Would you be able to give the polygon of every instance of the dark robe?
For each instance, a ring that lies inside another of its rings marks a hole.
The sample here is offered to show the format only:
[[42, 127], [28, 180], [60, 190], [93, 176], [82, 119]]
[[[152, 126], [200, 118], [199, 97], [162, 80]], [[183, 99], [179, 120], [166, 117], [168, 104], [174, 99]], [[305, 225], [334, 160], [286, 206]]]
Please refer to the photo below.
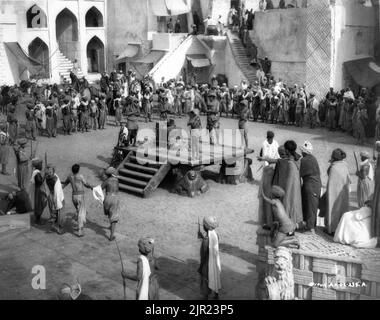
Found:
[[283, 199], [283, 203], [286, 211], [291, 219], [295, 224], [299, 223], [303, 221], [302, 205], [301, 188], [301, 181], [300, 177], [299, 164], [295, 160], [291, 159], [279, 159], [276, 166], [272, 185], [276, 185], [280, 187], [285, 191], [285, 195]]
[[375, 237], [380, 237], [380, 155], [378, 155], [377, 166], [375, 176], [375, 191], [373, 197], [373, 204], [372, 209], [373, 207], [372, 222], [372, 236]]
[[17, 192], [15, 197], [8, 204], [7, 212], [8, 211], [9, 211], [13, 208], [15, 208], [17, 214], [23, 214], [28, 213], [32, 211], [32, 205], [28, 194], [25, 189], [21, 191]]
[[300, 175], [303, 181], [302, 190], [302, 204], [304, 221], [307, 223], [307, 229], [314, 229], [316, 226], [317, 215], [322, 184], [321, 183], [320, 170], [319, 165], [316, 158], [312, 155], [307, 155], [301, 159]]

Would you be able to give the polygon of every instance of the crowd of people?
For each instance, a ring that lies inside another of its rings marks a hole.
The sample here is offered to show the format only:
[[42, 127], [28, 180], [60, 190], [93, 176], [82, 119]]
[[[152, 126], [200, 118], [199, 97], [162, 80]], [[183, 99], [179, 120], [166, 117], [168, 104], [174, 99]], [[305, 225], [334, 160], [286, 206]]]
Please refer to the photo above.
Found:
[[[297, 240], [294, 236], [296, 231], [310, 231], [314, 233], [317, 225], [318, 217], [324, 218], [325, 233], [334, 237], [335, 242], [354, 246], [360, 248], [375, 248], [378, 244], [380, 219], [379, 214], [380, 192], [379, 160], [375, 171], [370, 161], [371, 155], [367, 152], [361, 152], [356, 174], [358, 178], [357, 191], [357, 205], [360, 210], [350, 211], [350, 186], [352, 182], [348, 165], [346, 161], [347, 155], [343, 150], [339, 149], [334, 150], [331, 156], [326, 191], [322, 195], [322, 185], [320, 167], [317, 159], [313, 154], [314, 150], [312, 145], [308, 140], [298, 149], [297, 143], [291, 140], [280, 146], [274, 139], [274, 133], [270, 131], [264, 143], [258, 160], [264, 162], [262, 178], [259, 194], [259, 220], [264, 229], [272, 230], [273, 243], [276, 247], [281, 246], [298, 246]], [[380, 151], [380, 142], [376, 142], [374, 153], [374, 158], [379, 159], [376, 153]]]

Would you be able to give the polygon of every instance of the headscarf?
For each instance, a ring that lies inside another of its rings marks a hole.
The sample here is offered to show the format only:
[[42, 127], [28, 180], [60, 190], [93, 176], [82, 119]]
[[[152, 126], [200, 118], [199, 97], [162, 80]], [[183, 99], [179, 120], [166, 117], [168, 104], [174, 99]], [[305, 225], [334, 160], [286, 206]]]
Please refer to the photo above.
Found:
[[345, 158], [346, 160], [346, 153], [342, 150], [338, 148], [339, 149], [335, 149], [332, 154], [331, 158], [331, 162], [340, 161], [344, 160]]
[[154, 248], [154, 242], [155, 242], [153, 238], [141, 238], [138, 242], [138, 247], [141, 253], [146, 255], [152, 252]]
[[306, 154], [312, 154], [313, 152], [313, 148], [312, 144], [308, 141], [306, 141], [300, 148], [302, 152], [304, 152]]
[[218, 226], [218, 222], [216, 217], [208, 216], [210, 217], [205, 217], [203, 222], [204, 226], [208, 231], [212, 231], [216, 229]]
[[109, 167], [106, 171], [106, 175], [111, 176], [116, 174], [116, 169], [112, 167]]
[[365, 151], [363, 152], [361, 152], [360, 155], [362, 158], [369, 159], [370, 157], [370, 156], [369, 152]]

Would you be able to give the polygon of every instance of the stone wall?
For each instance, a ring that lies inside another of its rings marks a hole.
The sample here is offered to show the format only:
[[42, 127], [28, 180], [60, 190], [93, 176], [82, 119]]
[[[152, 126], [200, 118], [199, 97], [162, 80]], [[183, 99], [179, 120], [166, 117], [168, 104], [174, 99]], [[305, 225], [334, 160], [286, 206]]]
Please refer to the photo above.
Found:
[[258, 57], [262, 59], [266, 56], [272, 61], [272, 72], [277, 79], [282, 78], [285, 82], [292, 83], [306, 83], [306, 54], [307, 32], [306, 18], [307, 14], [305, 9], [293, 9], [283, 10], [275, 9], [265, 12], [256, 12], [255, 19], [254, 29], [250, 34], [252, 42], [258, 47]]

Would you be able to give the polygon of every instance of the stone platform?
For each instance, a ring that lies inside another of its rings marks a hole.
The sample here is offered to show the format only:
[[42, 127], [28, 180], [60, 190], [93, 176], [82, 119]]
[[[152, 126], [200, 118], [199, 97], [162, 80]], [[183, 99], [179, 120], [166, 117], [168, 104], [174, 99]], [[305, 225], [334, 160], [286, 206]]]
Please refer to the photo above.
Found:
[[[305, 300], [380, 300], [380, 249], [356, 249], [352, 247], [334, 243], [332, 238], [318, 230], [316, 234], [308, 233], [301, 234], [297, 233], [296, 235], [300, 243], [300, 249], [293, 249], [293, 268], [295, 287], [295, 298]], [[269, 232], [259, 228], [257, 235], [257, 243], [259, 247], [259, 259], [257, 270], [260, 278], [265, 276], [273, 266], [274, 262], [273, 256], [275, 249], [271, 246], [271, 242]]]

